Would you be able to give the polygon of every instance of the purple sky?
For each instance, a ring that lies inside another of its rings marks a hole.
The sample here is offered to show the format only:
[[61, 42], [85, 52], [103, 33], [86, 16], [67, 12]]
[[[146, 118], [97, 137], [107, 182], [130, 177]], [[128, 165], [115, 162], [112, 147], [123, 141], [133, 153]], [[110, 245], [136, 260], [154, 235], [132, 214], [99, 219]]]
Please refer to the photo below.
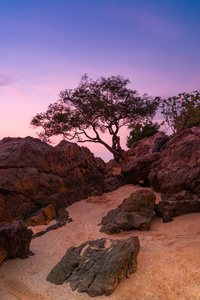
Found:
[[[57, 101], [60, 90], [77, 87], [83, 73], [88, 73], [89, 77], [96, 79], [101, 76], [122, 75], [131, 81], [130, 88], [138, 90], [141, 95], [146, 92], [150, 95], [168, 97], [184, 91], [189, 92], [200, 88], [200, 0], [194, 0], [164, 0], [103, 0], [99, 1], [89, 0], [82, 1], [70, 0], [5, 0], [0, 2], [0, 99], [1, 103], [0, 116], [0, 139], [6, 136], [16, 137], [35, 136], [37, 130], [30, 128], [30, 121], [36, 113], [46, 111], [48, 105]], [[113, 157], [108, 151], [99, 145], [86, 144], [94, 153], [106, 160]], [[127, 133], [123, 130], [121, 137], [124, 147]]]

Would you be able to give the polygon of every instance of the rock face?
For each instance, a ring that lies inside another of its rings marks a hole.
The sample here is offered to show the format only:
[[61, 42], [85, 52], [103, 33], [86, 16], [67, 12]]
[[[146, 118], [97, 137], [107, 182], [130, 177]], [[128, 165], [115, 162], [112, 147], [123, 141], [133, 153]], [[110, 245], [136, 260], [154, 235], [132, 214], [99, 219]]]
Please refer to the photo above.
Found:
[[124, 199], [122, 204], [117, 208], [109, 212], [102, 220], [101, 225], [103, 225], [99, 231], [103, 232], [107, 234], [112, 234], [120, 232], [122, 230], [127, 231], [135, 229], [144, 230], [149, 230], [151, 221], [153, 216], [154, 208], [156, 198], [154, 194], [147, 190], [143, 189], [131, 194], [128, 198]]
[[55, 284], [61, 284], [65, 281], [70, 283], [72, 290], [78, 289], [78, 292], [86, 292], [91, 296], [106, 295], [110, 295], [119, 283], [121, 279], [136, 271], [137, 265], [137, 257], [139, 250], [139, 241], [137, 237], [132, 237], [126, 240], [115, 240], [115, 241], [103, 238], [98, 240], [85, 242], [78, 247], [70, 247], [59, 263], [54, 268], [47, 277], [47, 280]]
[[156, 168], [152, 169], [148, 177], [152, 186], [155, 190], [167, 195], [168, 197], [182, 190], [188, 190], [197, 195], [200, 196], [200, 127], [194, 127], [185, 130], [180, 133], [170, 140], [165, 150], [162, 155]]
[[[26, 138], [5, 138], [0, 141], [0, 226], [11, 221], [19, 216], [26, 219], [38, 210], [51, 204], [53, 205], [57, 213], [65, 207], [88, 196], [104, 192], [104, 179], [106, 165], [100, 158], [96, 159], [92, 153], [86, 147], [80, 147], [76, 144], [63, 141], [55, 147], [53, 147], [35, 138], [28, 137]], [[107, 185], [107, 190], [112, 187]]]
[[29, 256], [29, 255], [33, 255], [29, 248], [33, 233], [32, 230], [28, 229], [25, 224], [21, 221], [14, 221], [11, 223], [9, 223], [0, 227], [0, 264], [4, 259], [9, 258], [25, 258]]
[[158, 132], [153, 136], [145, 138], [137, 142], [134, 142], [130, 150], [126, 151], [124, 154], [124, 162], [122, 166], [121, 174], [125, 176], [127, 183], [137, 184], [143, 180], [147, 184], [149, 174], [151, 169], [157, 167], [157, 163], [169, 140], [169, 138], [166, 134], [162, 132]]

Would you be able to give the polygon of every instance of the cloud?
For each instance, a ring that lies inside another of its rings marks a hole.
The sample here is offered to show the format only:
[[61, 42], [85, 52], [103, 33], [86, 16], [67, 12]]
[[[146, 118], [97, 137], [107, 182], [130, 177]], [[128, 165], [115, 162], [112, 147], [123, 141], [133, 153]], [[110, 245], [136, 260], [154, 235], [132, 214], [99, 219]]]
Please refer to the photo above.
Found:
[[0, 88], [3, 87], [5, 87], [14, 83], [14, 79], [12, 77], [3, 75], [0, 75]]

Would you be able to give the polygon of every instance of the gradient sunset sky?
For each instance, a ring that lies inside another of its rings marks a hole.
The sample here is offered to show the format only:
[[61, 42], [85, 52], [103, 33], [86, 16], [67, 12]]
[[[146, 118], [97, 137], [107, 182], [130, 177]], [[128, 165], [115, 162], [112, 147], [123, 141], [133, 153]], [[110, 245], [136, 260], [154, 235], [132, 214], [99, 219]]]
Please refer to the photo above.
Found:
[[[56, 101], [61, 90], [76, 87], [79, 83], [81, 76], [86, 73], [95, 80], [101, 76], [122, 75], [131, 81], [129, 88], [136, 89], [140, 94], [147, 93], [153, 96], [169, 97], [181, 92], [190, 92], [200, 88], [200, 0], [97, 0], [0, 0], [0, 99], [1, 103], [0, 116], [0, 139], [7, 136], [14, 137], [36, 136], [37, 129], [30, 128], [30, 121], [36, 113], [46, 111], [48, 105]], [[91, 144], [81, 144], [89, 147], [96, 156], [100, 156], [106, 161], [113, 156], [103, 147]], [[123, 131], [121, 137], [123, 146], [125, 145], [127, 132]]]

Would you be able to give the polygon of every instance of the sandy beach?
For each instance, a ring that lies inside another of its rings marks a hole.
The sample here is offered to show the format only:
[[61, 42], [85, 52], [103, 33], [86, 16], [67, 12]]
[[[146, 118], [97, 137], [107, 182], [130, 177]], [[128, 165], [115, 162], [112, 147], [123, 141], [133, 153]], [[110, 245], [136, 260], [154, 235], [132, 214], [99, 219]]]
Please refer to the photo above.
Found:
[[[100, 227], [97, 225], [109, 210], [116, 208], [124, 199], [141, 187], [132, 185], [126, 185], [113, 192], [89, 198], [76, 203], [67, 208], [69, 214], [73, 221], [65, 226], [32, 240], [30, 248], [35, 254], [27, 259], [10, 259], [4, 262], [0, 267], [0, 300], [14, 300], [18, 299], [25, 300], [83, 300], [93, 299], [86, 293], [81, 294], [76, 291], [72, 292], [69, 284], [65, 283], [63, 285], [57, 286], [45, 280], [51, 270], [62, 257], [70, 246], [77, 246], [86, 241], [105, 237], [113, 239], [124, 239], [134, 235], [139, 237], [141, 248], [138, 258], [138, 267], [136, 273], [132, 274], [128, 279], [123, 279], [111, 296], [94, 297], [98, 300], [103, 299], [117, 300], [166, 299], [200, 299], [200, 257], [199, 253], [200, 245], [200, 215], [196, 213], [186, 215], [174, 218], [174, 221], [169, 223], [163, 223], [161, 219], [155, 216], [152, 221], [150, 231], [147, 232], [135, 231], [124, 232], [110, 236], [99, 232]], [[38, 226], [31, 228], [35, 233], [46, 228], [48, 226]], [[155, 193], [158, 202], [160, 199], [160, 193]]]

